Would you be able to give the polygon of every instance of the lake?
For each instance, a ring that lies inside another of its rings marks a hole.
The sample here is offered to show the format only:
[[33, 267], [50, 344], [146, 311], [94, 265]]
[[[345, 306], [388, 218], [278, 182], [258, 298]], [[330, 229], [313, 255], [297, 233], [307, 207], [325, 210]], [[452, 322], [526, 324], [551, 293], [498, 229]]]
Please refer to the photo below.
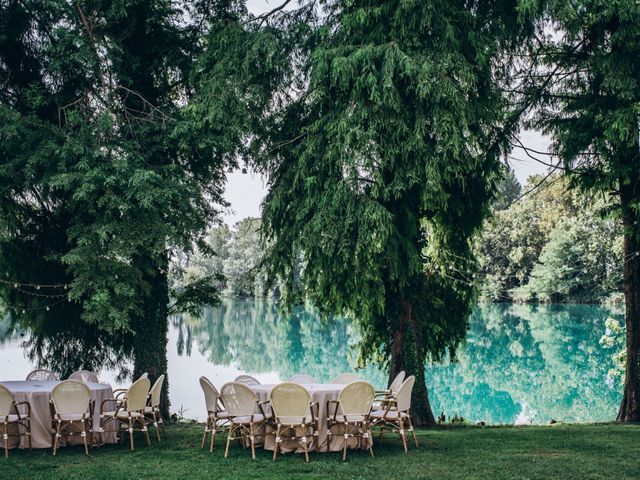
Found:
[[[545, 424], [553, 420], [561, 422], [588, 422], [614, 420], [621, 397], [620, 380], [610, 376], [609, 371], [614, 367], [613, 356], [621, 347], [607, 347], [600, 344], [608, 316], [621, 320], [620, 313], [601, 306], [585, 305], [525, 305], [489, 304], [477, 306], [472, 316], [466, 343], [459, 349], [456, 361], [427, 366], [427, 382], [435, 415], [461, 416], [470, 421], [491, 424]], [[191, 418], [203, 419], [206, 415], [198, 378], [204, 374], [218, 387], [242, 373], [253, 375], [264, 384], [283, 380], [296, 373], [307, 373], [325, 382], [340, 373], [352, 370], [358, 338], [357, 330], [345, 318], [322, 322], [311, 307], [301, 308], [288, 317], [279, 316], [277, 306], [267, 302], [225, 299], [220, 307], [206, 308], [202, 317], [176, 316], [171, 319], [169, 341], [169, 373], [172, 410]], [[19, 334], [0, 330], [0, 380], [23, 379], [32, 368], [21, 347], [24, 337]], [[373, 366], [360, 371], [362, 376], [378, 387], [385, 386], [386, 375]], [[101, 372], [101, 378], [114, 383], [114, 373]]]

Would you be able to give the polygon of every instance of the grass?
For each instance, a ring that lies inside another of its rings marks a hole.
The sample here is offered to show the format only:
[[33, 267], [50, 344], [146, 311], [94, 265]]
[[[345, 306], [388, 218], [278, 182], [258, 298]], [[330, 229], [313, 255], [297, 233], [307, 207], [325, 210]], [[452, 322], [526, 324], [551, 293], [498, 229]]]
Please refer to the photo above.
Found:
[[274, 464], [271, 459], [271, 453], [260, 449], [256, 461], [251, 460], [250, 452], [233, 445], [228, 459], [223, 458], [222, 437], [216, 440], [216, 448], [213, 453], [200, 449], [201, 427], [192, 425], [168, 426], [163, 443], [152, 440], [152, 447], [146, 447], [141, 436], [136, 438], [138, 447], [133, 453], [124, 445], [93, 449], [87, 458], [80, 447], [62, 448], [54, 459], [50, 450], [10, 451], [9, 460], [0, 458], [0, 479], [118, 479], [141, 478], [166, 479], [282, 479], [286, 480], [322, 478], [341, 479], [367, 479], [384, 478], [409, 480], [417, 478], [444, 479], [612, 479], [640, 478], [640, 425], [563, 425], [528, 427], [460, 427], [418, 431], [420, 448], [413, 447], [405, 457], [398, 438], [386, 437], [382, 445], [375, 444], [376, 459], [371, 460], [367, 452], [349, 451], [348, 460], [343, 463], [339, 453], [312, 454], [310, 464], [305, 464], [301, 455], [285, 454]]

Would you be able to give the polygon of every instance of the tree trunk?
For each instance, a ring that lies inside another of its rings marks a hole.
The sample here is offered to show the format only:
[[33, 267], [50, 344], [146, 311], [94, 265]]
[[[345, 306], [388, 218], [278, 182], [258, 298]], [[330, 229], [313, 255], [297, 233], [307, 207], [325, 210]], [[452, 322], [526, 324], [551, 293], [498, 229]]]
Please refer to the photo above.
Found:
[[166, 256], [161, 267], [148, 256], [144, 256], [139, 259], [142, 263], [141, 268], [145, 273], [145, 280], [149, 286], [149, 290], [144, 300], [141, 315], [134, 319], [133, 328], [135, 333], [134, 344], [134, 379], [140, 378], [138, 377], [147, 371], [152, 386], [160, 375], [165, 374], [165, 378], [161, 398], [161, 413], [164, 418], [169, 418], [169, 400], [168, 391], [169, 387], [167, 351], [168, 335], [168, 312], [169, 294], [167, 276], [167, 263]]
[[435, 426], [436, 422], [430, 405], [425, 378], [425, 358], [419, 332], [413, 314], [413, 307], [410, 301], [403, 298], [400, 302], [400, 307], [393, 337], [393, 342], [391, 346], [391, 353], [389, 377], [389, 383], [396, 377], [399, 372], [404, 370], [407, 376], [414, 375], [416, 379], [412, 395], [412, 412], [415, 426]]
[[639, 363], [640, 331], [640, 240], [638, 236], [638, 225], [640, 218], [631, 205], [638, 203], [640, 195], [638, 179], [625, 184], [621, 182], [621, 194], [622, 216], [624, 228], [624, 272], [623, 276], [625, 303], [626, 345], [626, 360], [623, 398], [620, 407], [617, 418], [618, 422], [640, 422], [640, 367]]

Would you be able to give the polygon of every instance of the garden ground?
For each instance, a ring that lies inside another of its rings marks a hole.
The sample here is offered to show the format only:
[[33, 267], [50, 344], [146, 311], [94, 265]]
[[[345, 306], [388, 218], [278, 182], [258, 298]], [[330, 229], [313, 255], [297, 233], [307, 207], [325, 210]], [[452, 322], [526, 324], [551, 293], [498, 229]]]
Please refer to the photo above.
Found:
[[213, 453], [200, 449], [201, 427], [194, 425], [175, 425], [167, 427], [164, 439], [160, 444], [152, 436], [152, 446], [148, 448], [141, 437], [136, 438], [137, 449], [131, 453], [125, 445], [95, 448], [87, 458], [80, 447], [64, 448], [53, 458], [50, 450], [10, 451], [8, 459], [0, 458], [0, 479], [118, 479], [141, 478], [168, 479], [310, 479], [319, 478], [342, 479], [404, 479], [425, 478], [441, 480], [452, 479], [603, 479], [614, 477], [618, 480], [640, 478], [640, 425], [603, 425], [568, 425], [509, 427], [453, 427], [418, 431], [420, 448], [411, 448], [405, 456], [399, 440], [389, 435], [382, 444], [374, 447], [376, 458], [372, 460], [366, 451], [349, 451], [347, 462], [342, 462], [340, 453], [312, 454], [310, 464], [305, 464], [302, 456], [294, 454], [281, 455], [277, 463], [273, 463], [270, 452], [259, 449], [256, 461], [251, 460], [250, 451], [232, 445], [228, 460], [223, 457], [223, 438], [216, 438], [217, 445]]

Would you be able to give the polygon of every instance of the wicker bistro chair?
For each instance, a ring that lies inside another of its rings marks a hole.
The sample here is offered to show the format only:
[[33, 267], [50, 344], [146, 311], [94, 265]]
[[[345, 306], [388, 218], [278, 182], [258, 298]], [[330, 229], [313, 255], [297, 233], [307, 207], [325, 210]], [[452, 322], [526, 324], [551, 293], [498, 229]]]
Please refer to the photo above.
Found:
[[[400, 371], [396, 376], [392, 382], [391, 382], [386, 390], [376, 391], [373, 409], [376, 410], [383, 409], [387, 407], [386, 398], [388, 397], [392, 398], [396, 393], [398, 389], [402, 384], [404, 380], [406, 375], [405, 371]], [[392, 404], [392, 409], [396, 408]]]
[[[122, 398], [126, 393], [128, 389], [129, 388], [119, 388], [113, 390], [114, 398], [120, 403], [122, 403]], [[143, 372], [138, 379], [148, 379], [148, 372]]]
[[[53, 450], [53, 455], [56, 455], [59, 444], [60, 437], [80, 434], [83, 439], [85, 454], [89, 454], [87, 438], [87, 434], [91, 435], [94, 404], [91, 398], [91, 392], [88, 386], [84, 382], [77, 380], [67, 380], [60, 383], [54, 387], [51, 393], [52, 422], [54, 431], [52, 440]], [[76, 431], [79, 427], [80, 432]]]
[[161, 441], [159, 429], [159, 424], [162, 428], [164, 434], [164, 426], [160, 408], [161, 393], [165, 377], [164, 373], [157, 378], [157, 379], [153, 386], [152, 386], [148, 395], [147, 405], [144, 412], [146, 419], [154, 426], [157, 436], [158, 441]]
[[407, 426], [413, 437], [416, 447], [418, 447], [418, 443], [413, 426], [411, 418], [411, 401], [412, 391], [415, 381], [415, 376], [410, 376], [404, 381], [395, 394], [388, 396], [385, 400], [387, 406], [383, 409], [375, 410], [371, 412], [370, 416], [372, 423], [372, 428], [378, 428], [381, 442], [383, 434], [386, 430], [397, 431], [401, 437], [405, 453], [407, 453], [407, 446], [405, 428]]
[[[370, 455], [374, 456], [373, 452], [369, 416], [375, 393], [374, 388], [370, 383], [363, 381], [356, 381], [348, 384], [340, 392], [337, 400], [331, 400], [327, 402], [327, 451], [329, 451], [333, 427], [339, 427], [344, 437], [343, 456], [343, 462], [346, 458], [348, 439], [354, 437], [358, 438], [360, 447], [362, 440], [367, 439]], [[333, 414], [331, 409], [333, 404]]]
[[269, 402], [259, 402], [255, 393], [245, 384], [238, 382], [229, 382], [222, 386], [220, 393], [221, 400], [225, 406], [229, 421], [229, 428], [224, 457], [227, 458], [229, 447], [231, 440], [239, 440], [243, 443], [248, 439], [251, 447], [252, 457], [255, 461], [255, 436], [266, 436], [259, 433], [260, 428], [264, 427], [267, 420], [267, 416], [264, 411], [262, 405]]
[[286, 381], [289, 382], [301, 384], [311, 384], [318, 383], [316, 379], [313, 377], [309, 375], [303, 374], [295, 374]]
[[314, 440], [316, 453], [319, 449], [318, 434], [318, 402], [312, 402], [308, 391], [298, 383], [286, 382], [278, 385], [271, 390], [270, 402], [276, 426], [275, 437], [275, 445], [273, 457], [275, 463], [278, 451], [283, 440], [283, 435], [288, 432], [293, 434], [284, 438], [290, 440], [297, 440], [301, 443], [305, 456], [305, 462], [309, 462], [308, 449], [308, 440], [310, 435]]
[[[139, 431], [144, 432], [149, 446], [151, 445], [146, 422], [145, 414], [150, 387], [150, 381], [146, 378], [139, 378], [125, 392], [120, 401], [115, 398], [106, 399], [101, 403], [100, 426], [100, 431], [105, 432], [104, 426], [110, 422], [116, 422], [119, 428], [114, 431], [122, 433], [123, 429], [129, 432], [131, 450], [134, 450], [134, 444], [133, 433], [137, 422], [141, 425]], [[105, 404], [117, 405], [115, 411], [105, 411]]]
[[98, 376], [93, 372], [86, 370], [80, 370], [73, 373], [67, 378], [70, 380], [78, 380], [87, 383], [99, 383]]
[[59, 377], [51, 371], [44, 369], [37, 369], [30, 372], [26, 377], [26, 381], [58, 381]]
[[260, 382], [255, 378], [249, 375], [240, 375], [233, 381], [238, 382], [244, 384], [248, 386], [255, 385], [260, 385]]
[[[14, 393], [0, 383], [0, 429], [2, 435], [5, 459], [8, 457], [8, 440], [10, 436], [27, 436], [30, 450], [32, 445], [31, 432], [31, 407], [29, 403], [25, 401], [16, 403]], [[17, 429], [17, 433], [10, 433], [9, 427], [15, 425]], [[26, 410], [26, 414], [20, 412], [19, 406]], [[20, 427], [24, 428], [24, 433], [20, 433]]]
[[360, 381], [361, 379], [358, 375], [351, 373], [342, 373], [330, 381], [329, 383], [334, 384], [348, 384], [355, 381]]
[[207, 411], [207, 419], [204, 431], [201, 448], [204, 448], [207, 435], [211, 431], [210, 447], [209, 449], [211, 453], [215, 445], [215, 436], [218, 431], [224, 431], [229, 425], [229, 417], [227, 412], [221, 399], [220, 394], [215, 387], [206, 377], [202, 376], [199, 381], [204, 394]]

